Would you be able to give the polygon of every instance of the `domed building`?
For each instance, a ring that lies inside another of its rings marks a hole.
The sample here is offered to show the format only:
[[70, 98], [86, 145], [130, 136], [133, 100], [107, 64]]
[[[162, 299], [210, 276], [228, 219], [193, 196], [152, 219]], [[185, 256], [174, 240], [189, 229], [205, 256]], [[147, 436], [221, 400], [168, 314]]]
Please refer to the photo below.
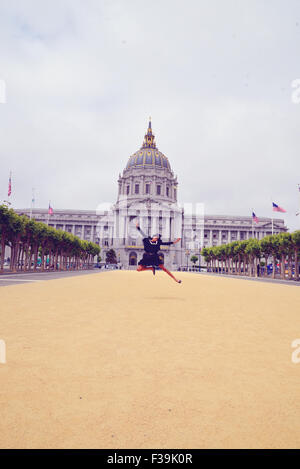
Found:
[[177, 202], [177, 193], [178, 183], [168, 159], [157, 147], [150, 120], [141, 148], [129, 157], [124, 169], [118, 180], [118, 193], [116, 203], [107, 207], [100, 206], [95, 210], [69, 210], [55, 209], [50, 218], [47, 209], [19, 209], [15, 212], [26, 214], [55, 228], [65, 230], [83, 239], [98, 243], [101, 247], [101, 258], [105, 263], [107, 252], [112, 248], [116, 253], [117, 261], [124, 268], [134, 269], [142, 256], [143, 250], [142, 236], [135, 227], [138, 221], [143, 231], [149, 235], [159, 232], [165, 242], [181, 237], [181, 242], [173, 246], [161, 246], [166, 267], [172, 269], [191, 267], [190, 257], [194, 254], [204, 263], [200, 255], [202, 247], [213, 246], [254, 237], [260, 239], [267, 235], [287, 231], [283, 219], [273, 219], [260, 217], [259, 222], [253, 226], [252, 216], [204, 215], [203, 204], [195, 204], [187, 203], [180, 207]]
[[[139, 259], [142, 255], [143, 249], [142, 237], [135, 227], [138, 221], [144, 232], [150, 235], [158, 231], [166, 241], [181, 237], [182, 211], [177, 204], [177, 179], [174, 175], [167, 157], [157, 148], [150, 119], [141, 149], [130, 156], [123, 173], [119, 175], [118, 184], [118, 196], [117, 201], [113, 208], [113, 213], [115, 237], [115, 248], [119, 262], [126, 266], [136, 266]], [[170, 267], [179, 265], [181, 248], [179, 242], [175, 247], [165, 247], [164, 251], [165, 264]]]
[[157, 201], [177, 202], [177, 178], [175, 178], [167, 157], [156, 148], [155, 137], [152, 131], [151, 119], [141, 148], [131, 156], [130, 156], [122, 175], [119, 176], [119, 190], [118, 197], [122, 196], [126, 196], [129, 200], [138, 199], [142, 197], [147, 197]]

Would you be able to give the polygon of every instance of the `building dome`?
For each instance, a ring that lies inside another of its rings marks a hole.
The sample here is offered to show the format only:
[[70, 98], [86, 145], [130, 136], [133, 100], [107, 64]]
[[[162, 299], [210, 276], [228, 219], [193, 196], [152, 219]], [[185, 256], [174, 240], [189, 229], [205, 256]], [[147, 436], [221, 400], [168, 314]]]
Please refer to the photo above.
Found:
[[130, 157], [128, 162], [126, 166], [126, 170], [134, 168], [163, 168], [167, 169], [171, 171], [171, 167], [167, 158], [163, 153], [158, 150], [154, 141], [155, 137], [152, 132], [151, 121], [150, 119], [147, 132], [145, 135], [144, 141], [142, 147]]
[[156, 149], [146, 148], [142, 148], [130, 157], [126, 167], [126, 169], [130, 169], [134, 167], [138, 168], [145, 167], [158, 167], [165, 168], [171, 170], [170, 165], [168, 160], [166, 156], [162, 153]]

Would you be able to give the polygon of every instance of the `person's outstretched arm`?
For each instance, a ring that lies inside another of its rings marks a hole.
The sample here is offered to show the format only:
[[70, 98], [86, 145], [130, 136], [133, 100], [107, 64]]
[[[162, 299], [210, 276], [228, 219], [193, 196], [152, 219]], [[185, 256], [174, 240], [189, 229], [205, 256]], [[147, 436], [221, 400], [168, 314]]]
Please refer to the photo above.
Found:
[[175, 244], [181, 240], [181, 238], [177, 238], [175, 241], [167, 242], [161, 242], [161, 245], [170, 245]]
[[136, 225], [137, 230], [141, 233], [141, 235], [145, 238], [147, 238], [147, 236], [140, 227], [138, 223]]

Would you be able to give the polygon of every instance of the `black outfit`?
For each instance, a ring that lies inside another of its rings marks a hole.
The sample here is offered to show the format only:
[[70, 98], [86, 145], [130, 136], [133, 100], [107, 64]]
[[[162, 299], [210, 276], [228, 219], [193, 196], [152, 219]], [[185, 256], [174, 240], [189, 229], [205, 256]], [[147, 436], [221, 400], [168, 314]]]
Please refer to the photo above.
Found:
[[[160, 235], [158, 239], [155, 243], [151, 241], [151, 237], [143, 237], [143, 242], [145, 251], [142, 258], [138, 263], [139, 265], [146, 266], [152, 266], [157, 267], [161, 264], [163, 264], [163, 257], [159, 256], [160, 246], [163, 245], [171, 245], [175, 243], [171, 242], [162, 242]], [[143, 236], [146, 234], [138, 227], [137, 229], [140, 231]]]

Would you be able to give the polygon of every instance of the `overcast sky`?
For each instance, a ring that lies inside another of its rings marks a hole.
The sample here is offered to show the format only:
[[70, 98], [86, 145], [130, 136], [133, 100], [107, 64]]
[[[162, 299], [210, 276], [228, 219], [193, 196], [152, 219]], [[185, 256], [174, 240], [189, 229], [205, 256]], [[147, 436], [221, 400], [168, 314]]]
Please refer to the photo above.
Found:
[[1, 151], [0, 200], [6, 199], [9, 171], [13, 172], [12, 203], [15, 208], [30, 207], [32, 186], [35, 190], [36, 207], [47, 207], [50, 199], [53, 208], [94, 209], [101, 202], [115, 202], [117, 194], [117, 177], [124, 168], [130, 155], [141, 147], [150, 114], [158, 148], [168, 157], [179, 182], [178, 197], [181, 202], [204, 202], [206, 214], [251, 215], [252, 207], [258, 216], [272, 216], [271, 200], [282, 206], [289, 212], [284, 217], [290, 229], [300, 228], [300, 217], [294, 215], [299, 208], [300, 158], [300, 103], [293, 102], [292, 82], [300, 77], [300, 0], [294, 0], [146, 0], [0, 0], [0, 78], [6, 82], [6, 104], [0, 104], [0, 147]]

